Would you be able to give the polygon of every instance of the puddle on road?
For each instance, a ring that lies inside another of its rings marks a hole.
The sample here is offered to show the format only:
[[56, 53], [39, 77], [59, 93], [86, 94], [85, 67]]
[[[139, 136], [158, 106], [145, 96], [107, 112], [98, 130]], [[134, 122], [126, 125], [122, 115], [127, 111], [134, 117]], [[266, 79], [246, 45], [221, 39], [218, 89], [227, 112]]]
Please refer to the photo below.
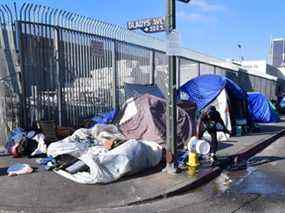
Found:
[[250, 164], [247, 165], [246, 169], [237, 171], [229, 171], [224, 172], [218, 177], [203, 187], [196, 191], [203, 191], [208, 194], [217, 195], [222, 194], [226, 192], [233, 192], [243, 194], [260, 194], [260, 195], [273, 197], [278, 196], [285, 196], [285, 171], [281, 171], [279, 164], [284, 164], [285, 162], [284, 160], [280, 160], [282, 161], [268, 163], [256, 166], [249, 166]]
[[193, 192], [201, 192], [201, 191], [206, 193], [207, 195], [212, 196], [217, 196], [222, 195], [225, 191], [229, 189], [232, 183], [232, 179], [229, 177], [227, 172], [223, 172], [222, 174], [215, 179], [204, 186], [197, 189]]
[[[285, 164], [284, 160], [277, 161], [273, 162], [265, 162], [261, 163], [258, 158], [252, 158], [247, 164], [247, 166], [245, 170], [236, 171], [227, 173], [228, 177], [232, 182], [226, 190], [229, 190], [234, 192], [243, 193], [249, 193], [258, 194], [266, 196], [274, 196], [285, 195], [285, 175], [284, 171], [279, 170], [283, 167], [278, 166], [278, 164]], [[260, 162], [257, 165], [256, 162], [258, 161]]]
[[247, 169], [238, 173], [234, 172], [229, 173], [231, 179], [233, 179], [233, 183], [230, 190], [242, 193], [253, 193], [260, 194], [266, 196], [272, 196], [285, 195], [285, 177], [283, 172], [283, 174], [276, 170], [276, 168], [272, 170], [272, 165], [265, 164], [257, 167], [248, 166]]

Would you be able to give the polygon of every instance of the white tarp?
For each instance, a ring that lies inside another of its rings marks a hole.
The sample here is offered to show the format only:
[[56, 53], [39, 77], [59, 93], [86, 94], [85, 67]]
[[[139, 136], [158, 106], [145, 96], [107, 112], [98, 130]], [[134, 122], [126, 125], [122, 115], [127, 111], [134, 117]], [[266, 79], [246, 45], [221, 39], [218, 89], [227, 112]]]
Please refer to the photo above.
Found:
[[[215, 106], [217, 110], [220, 114], [223, 121], [228, 130], [231, 131], [232, 129], [230, 116], [228, 103], [227, 101], [228, 99], [227, 94], [225, 89], [223, 89], [217, 98], [209, 105], [214, 106]], [[229, 140], [230, 136], [229, 134], [226, 134], [222, 132], [218, 132], [217, 135], [217, 136], [218, 141], [225, 141]], [[204, 134], [205, 139], [209, 140], [210, 136], [206, 131], [206, 134]]]
[[126, 106], [124, 114], [122, 118], [121, 118], [119, 123], [120, 125], [124, 123], [130, 119], [137, 114], [138, 110], [136, 106], [136, 104], [134, 98], [131, 98], [127, 100], [125, 104], [126, 104]]
[[117, 127], [113, 125], [101, 124], [97, 124], [92, 128], [88, 129], [82, 128], [75, 131], [71, 136], [67, 137], [64, 139], [51, 144], [49, 146], [47, 150], [47, 154], [53, 157], [64, 154], [70, 154], [74, 156], [75, 157], [79, 157], [84, 152], [91, 146], [103, 146], [103, 143], [104, 139], [119, 138], [123, 138], [123, 137], [120, 133]]
[[81, 156], [77, 158], [81, 160], [90, 168], [90, 172], [78, 172], [74, 174], [71, 174], [63, 170], [59, 170], [55, 172], [69, 179], [79, 183], [85, 184], [108, 183], [118, 180], [121, 177], [127, 174], [132, 174], [154, 166], [158, 165], [162, 158], [162, 150], [161, 146], [153, 142], [145, 141], [129, 140], [121, 145], [109, 151], [102, 152], [98, 153], [98, 149], [102, 149], [102, 147], [95, 146], [88, 149]]
[[108, 183], [117, 180], [124, 175], [138, 172], [158, 165], [162, 158], [162, 150], [161, 146], [154, 142], [138, 140], [129, 140], [115, 148], [111, 150], [106, 149], [103, 144], [105, 139], [118, 138], [123, 137], [118, 130], [116, 126], [110, 125], [99, 124], [90, 129], [79, 129], [70, 136], [60, 141], [53, 143], [48, 147], [47, 154], [55, 157], [64, 154], [69, 154], [83, 161], [88, 166], [90, 171], [86, 172], [78, 172], [74, 174], [71, 174], [63, 170], [54, 171], [63, 176], [76, 182], [85, 184]]

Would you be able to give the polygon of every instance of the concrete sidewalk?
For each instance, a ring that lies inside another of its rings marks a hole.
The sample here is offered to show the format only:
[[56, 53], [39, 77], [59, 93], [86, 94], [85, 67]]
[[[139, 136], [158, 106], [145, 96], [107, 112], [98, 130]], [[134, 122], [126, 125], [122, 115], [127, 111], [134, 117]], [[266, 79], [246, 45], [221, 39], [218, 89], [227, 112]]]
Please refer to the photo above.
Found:
[[237, 137], [231, 137], [230, 141], [219, 143], [219, 150], [216, 155], [221, 158], [231, 158], [236, 160], [234, 161], [241, 161], [246, 160], [252, 156], [259, 152], [266, 147], [275, 140], [285, 134], [285, 117], [281, 117], [281, 122], [272, 124], [258, 124], [259, 131], [255, 133], [251, 133], [245, 136]]
[[[5, 210], [31, 212], [73, 212], [101, 208], [115, 207], [135, 204], [170, 196], [176, 195], [198, 187], [208, 182], [219, 175], [223, 170], [218, 167], [213, 168], [202, 168], [197, 175], [190, 175], [186, 172], [175, 175], [170, 175], [160, 171], [145, 173], [139, 175], [126, 178], [114, 183], [105, 185], [80, 185], [64, 178], [52, 172], [41, 171], [32, 174], [13, 177], [4, 176], [0, 176], [0, 190], [1, 194], [0, 205], [0, 210]], [[240, 160], [247, 158], [256, 151], [260, 150], [264, 146], [268, 146], [277, 133], [284, 134], [285, 122], [281, 122], [274, 126], [270, 125], [261, 125], [261, 132], [246, 136], [231, 138], [231, 141], [219, 144], [218, 156], [225, 159], [236, 157]], [[10, 157], [0, 157], [0, 167], [8, 166], [17, 161], [29, 163], [33, 166], [38, 167], [34, 159], [13, 159]]]
[[[140, 176], [135, 176], [126, 178], [114, 183], [105, 185], [84, 185], [75, 183], [52, 172], [42, 171], [26, 175], [12, 177], [4, 176], [0, 176], [0, 190], [1, 194], [0, 205], [0, 210], [22, 210], [25, 212], [59, 212], [82, 211], [90, 209], [124, 206], [156, 199], [172, 195], [190, 186], [194, 188], [201, 184], [209, 181], [209, 173], [218, 175], [221, 171], [211, 168], [202, 171], [196, 176], [190, 176], [185, 173], [174, 175], [170, 175], [163, 172], [157, 172], [150, 174], [144, 174]], [[10, 165], [16, 161], [9, 157], [0, 157], [1, 166]], [[17, 161], [28, 163], [35, 167], [34, 159], [21, 159]]]

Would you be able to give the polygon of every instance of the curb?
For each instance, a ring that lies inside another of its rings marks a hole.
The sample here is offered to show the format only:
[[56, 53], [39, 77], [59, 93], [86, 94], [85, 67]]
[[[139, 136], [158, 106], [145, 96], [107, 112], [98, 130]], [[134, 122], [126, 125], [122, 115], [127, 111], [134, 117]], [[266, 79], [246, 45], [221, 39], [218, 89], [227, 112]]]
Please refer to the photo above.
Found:
[[210, 169], [202, 175], [196, 180], [189, 183], [185, 183], [185, 184], [179, 187], [171, 189], [162, 193], [158, 195], [155, 195], [151, 197], [143, 198], [139, 200], [127, 202], [120, 206], [121, 207], [136, 205], [137, 205], [153, 201], [164, 198], [166, 198], [182, 194], [190, 190], [196, 189], [197, 188], [202, 185], [207, 183], [213, 179], [220, 175], [223, 170], [221, 167], [215, 167]]
[[211, 169], [208, 171], [195, 181], [189, 184], [186, 184], [178, 189], [171, 191], [167, 192], [166, 197], [169, 197], [181, 194], [187, 192], [187, 191], [195, 189], [207, 183], [213, 179], [217, 177], [222, 173], [223, 169], [220, 167], [215, 167]]
[[236, 165], [242, 162], [247, 160], [253, 156], [260, 152], [271, 144], [275, 141], [281, 137], [285, 135], [285, 129], [284, 129], [273, 135], [267, 137], [258, 141], [252, 145], [243, 149], [236, 154], [232, 155], [227, 157], [229, 162], [231, 162], [235, 164]]

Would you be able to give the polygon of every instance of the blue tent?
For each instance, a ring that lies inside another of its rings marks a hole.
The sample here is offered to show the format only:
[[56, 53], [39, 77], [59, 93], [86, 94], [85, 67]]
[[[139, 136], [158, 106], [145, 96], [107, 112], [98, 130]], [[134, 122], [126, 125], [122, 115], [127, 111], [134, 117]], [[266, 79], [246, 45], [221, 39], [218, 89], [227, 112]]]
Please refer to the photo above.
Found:
[[208, 105], [214, 100], [216, 99], [216, 98], [224, 88], [226, 89], [227, 93], [230, 97], [231, 98], [239, 100], [246, 100], [247, 98], [247, 93], [242, 89], [235, 83], [229, 79], [223, 76], [210, 74], [211, 75], [202, 75], [191, 80], [186, 83], [180, 88], [180, 92], [183, 92], [187, 94], [187, 96], [188, 100], [196, 103], [197, 105], [198, 110], [200, 110], [204, 108]]
[[252, 120], [256, 122], [268, 123], [272, 122], [276, 122], [280, 121], [280, 120], [279, 116], [271, 102], [261, 93], [259, 92], [252, 92], [248, 93], [248, 109]]

